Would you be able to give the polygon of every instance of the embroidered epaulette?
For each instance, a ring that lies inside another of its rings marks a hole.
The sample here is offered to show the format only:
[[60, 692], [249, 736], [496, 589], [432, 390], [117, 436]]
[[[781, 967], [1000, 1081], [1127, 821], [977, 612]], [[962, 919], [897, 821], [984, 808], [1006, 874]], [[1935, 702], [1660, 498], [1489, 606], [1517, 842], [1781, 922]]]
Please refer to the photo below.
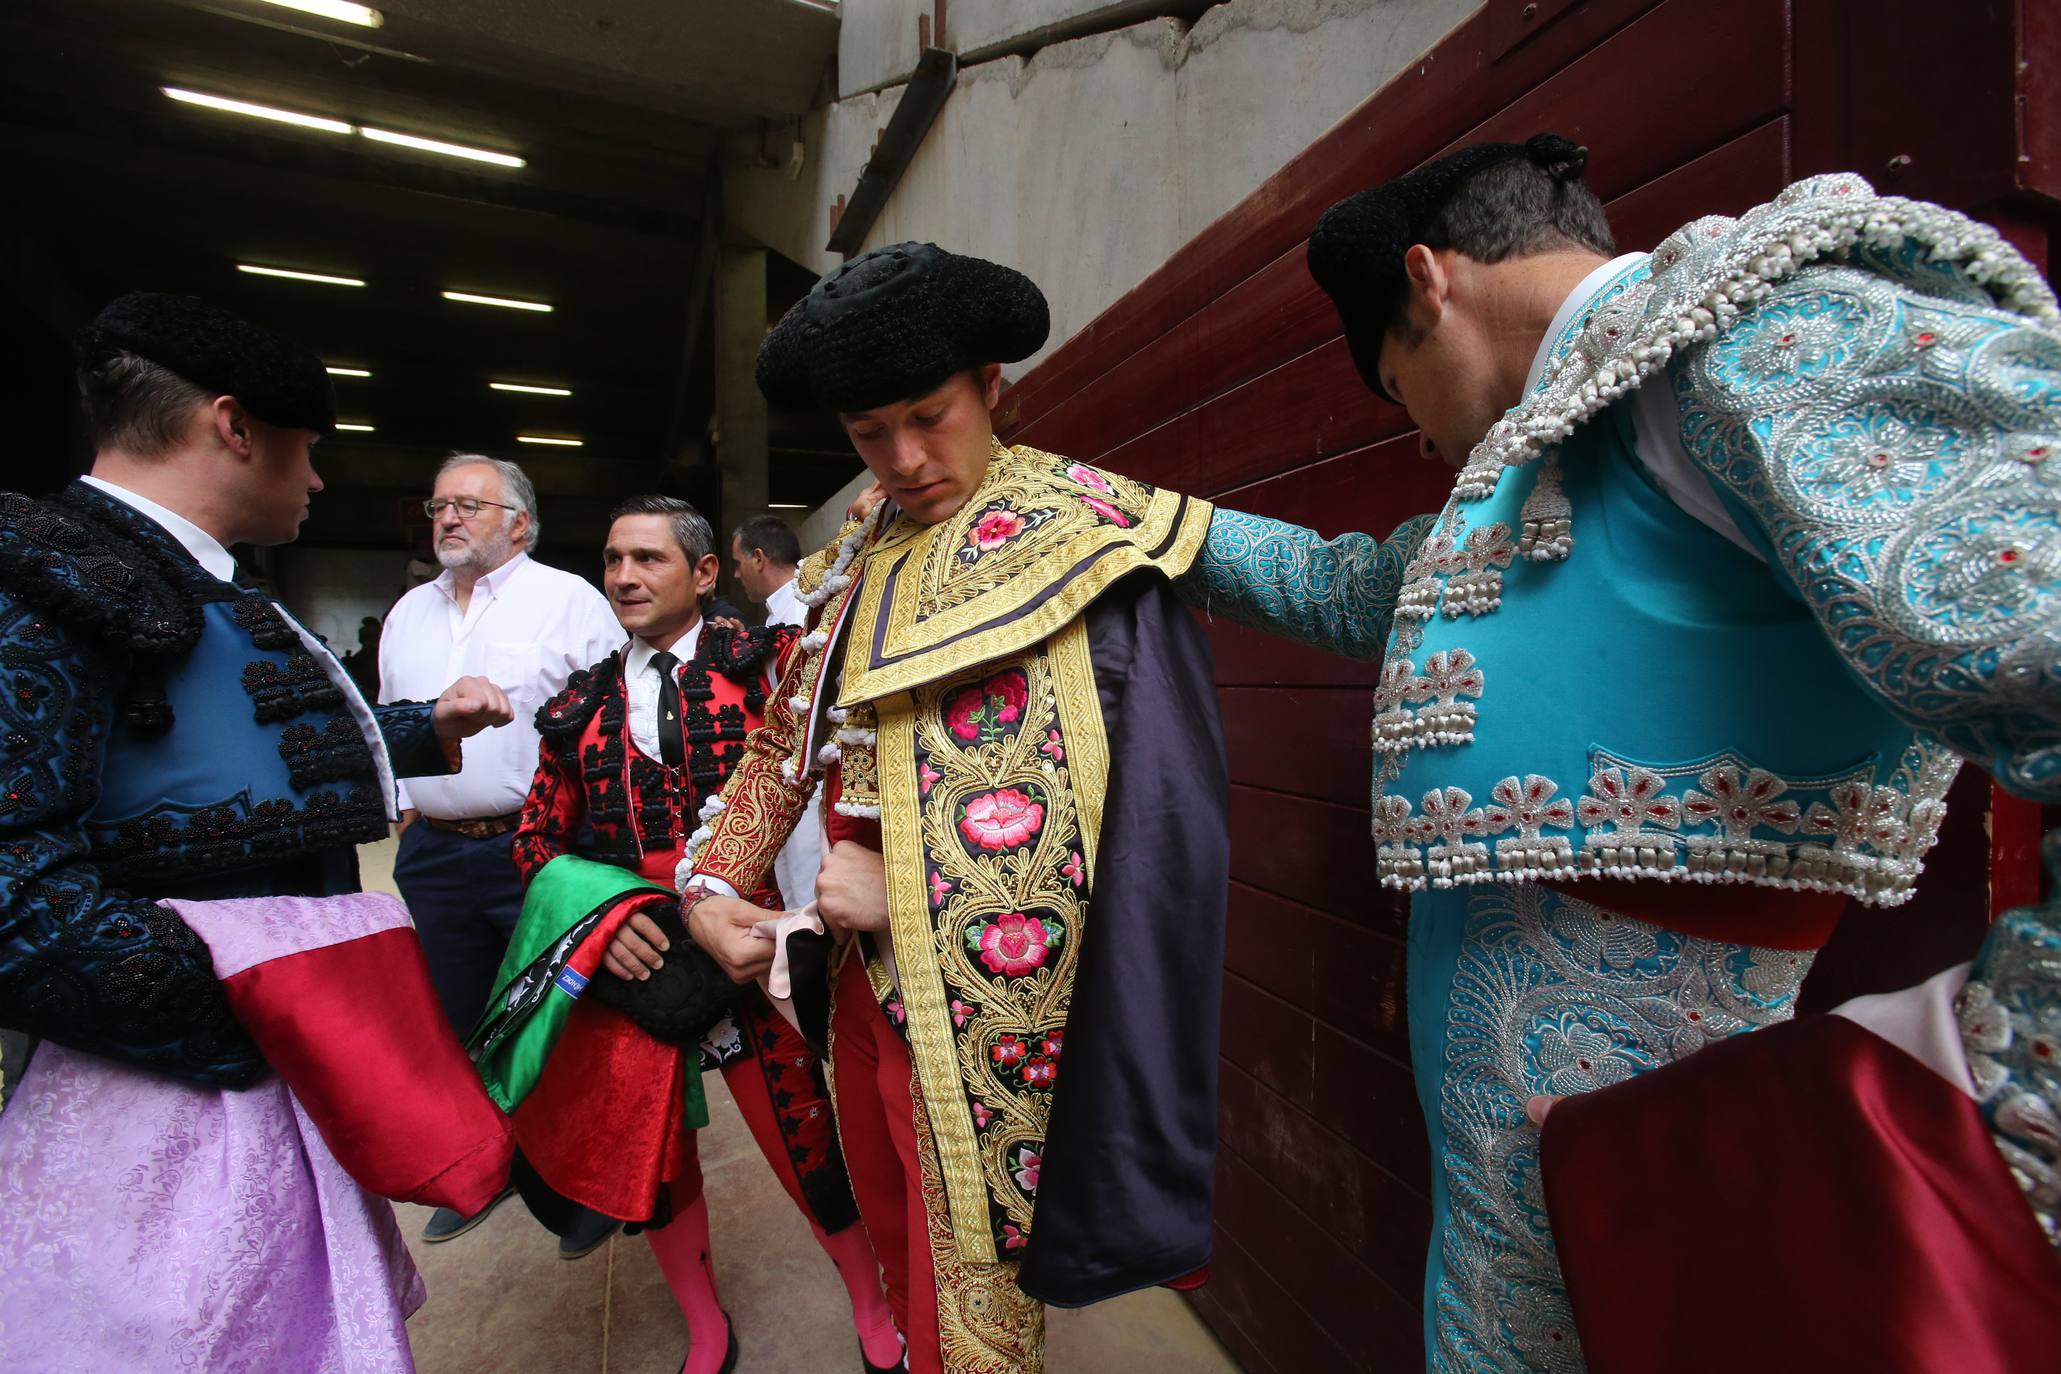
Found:
[[778, 664], [801, 633], [797, 627], [786, 625], [734, 628], [710, 625], [704, 633], [702, 658], [708, 667], [735, 682], [745, 685], [764, 674], [769, 664]]
[[560, 747], [577, 737], [602, 704], [621, 674], [621, 655], [612, 652], [607, 658], [587, 668], [575, 671], [568, 679], [566, 686], [539, 709], [534, 722], [539, 734]]
[[9, 492], [0, 493], [0, 573], [10, 591], [43, 611], [100, 638], [118, 650], [157, 654], [181, 654], [195, 645], [202, 629], [202, 611], [169, 575], [164, 562], [126, 532], [83, 503], [57, 503]]

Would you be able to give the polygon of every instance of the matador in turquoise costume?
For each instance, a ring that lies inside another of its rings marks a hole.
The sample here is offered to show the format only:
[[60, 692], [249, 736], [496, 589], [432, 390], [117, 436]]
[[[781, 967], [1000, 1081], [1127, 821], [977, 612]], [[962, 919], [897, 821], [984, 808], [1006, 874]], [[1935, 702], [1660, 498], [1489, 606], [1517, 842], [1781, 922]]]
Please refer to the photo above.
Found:
[[[1799, 985], [1846, 904], [1889, 906], [1910, 898], [1964, 759], [2021, 797], [2061, 801], [2061, 332], [2050, 287], [1994, 230], [1934, 205], [1880, 196], [1857, 175], [1815, 176], [1739, 218], [1700, 218], [1649, 252], [1616, 256], [1600, 206], [1581, 181], [1587, 150], [1546, 134], [1525, 143], [1474, 146], [1332, 208], [1311, 237], [1310, 269], [1338, 307], [1361, 376], [1424, 426], [1425, 447], [1459, 466], [1451, 497], [1405, 568], [1375, 707], [1373, 808], [1379, 882], [1411, 892], [1408, 995], [1413, 1060], [1432, 1147], [1434, 1221], [1425, 1295], [1427, 1356], [1433, 1370], [1582, 1370], [1612, 1295], [1564, 1285], [1554, 1235], [1565, 1216], [1592, 1223], [1607, 1211], [1608, 1168], [1589, 1189], [1554, 1187], [1582, 1150], [1542, 1138], [1527, 1109], [1582, 1120], [1587, 1100], [1636, 1104], [1637, 1079], [1792, 1016]], [[2013, 1018], [1979, 1008], [1993, 967], [2011, 961], [2014, 1024], [2054, 1036], [2061, 961], [2019, 922], [2010, 936], [2041, 959], [1985, 952], [1930, 993], [1951, 1033], [1957, 998], [1984, 1049], [1930, 1063], [1960, 1094], [2010, 1204], [1996, 1223], [2043, 1253], [2055, 1210], [2056, 1077], [2005, 1051]], [[1690, 1227], [1654, 1293], [1707, 1288]], [[1760, 1217], [1766, 1246], [1781, 1248], [1783, 1215]], [[1634, 1210], [1671, 1218], [1672, 1199], [1647, 1195]], [[1853, 1019], [1894, 1046], [1890, 1020]]]

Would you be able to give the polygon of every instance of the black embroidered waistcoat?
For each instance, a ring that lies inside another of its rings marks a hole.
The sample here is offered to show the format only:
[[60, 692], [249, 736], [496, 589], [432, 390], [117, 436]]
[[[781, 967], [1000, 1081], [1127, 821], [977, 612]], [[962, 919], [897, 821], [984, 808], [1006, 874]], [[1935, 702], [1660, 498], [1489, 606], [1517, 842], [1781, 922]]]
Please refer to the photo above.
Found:
[[[356, 889], [354, 845], [385, 837], [387, 812], [371, 750], [321, 663], [262, 591], [214, 579], [157, 523], [82, 483], [47, 501], [0, 493], [0, 871], [0, 1023], [179, 1076], [233, 1084], [255, 1080], [263, 1066], [225, 1008], [205, 945], [156, 899], [319, 895]], [[404, 705], [375, 712], [399, 774], [445, 772], [427, 706]]]

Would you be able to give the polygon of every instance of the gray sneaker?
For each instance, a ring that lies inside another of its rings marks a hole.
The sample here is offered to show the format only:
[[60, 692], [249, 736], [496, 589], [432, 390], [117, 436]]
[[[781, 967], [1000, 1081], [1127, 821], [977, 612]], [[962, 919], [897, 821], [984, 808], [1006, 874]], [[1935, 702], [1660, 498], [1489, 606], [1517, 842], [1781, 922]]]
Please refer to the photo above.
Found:
[[560, 1238], [559, 1253], [561, 1259], [572, 1260], [583, 1258], [597, 1249], [621, 1228], [621, 1222], [590, 1209], [582, 1208], [579, 1216], [572, 1229]]
[[425, 1243], [441, 1243], [456, 1238], [483, 1222], [500, 1203], [515, 1193], [516, 1189], [512, 1185], [506, 1188], [485, 1206], [470, 1216], [465, 1216], [450, 1208], [438, 1208], [422, 1231], [420, 1239]]

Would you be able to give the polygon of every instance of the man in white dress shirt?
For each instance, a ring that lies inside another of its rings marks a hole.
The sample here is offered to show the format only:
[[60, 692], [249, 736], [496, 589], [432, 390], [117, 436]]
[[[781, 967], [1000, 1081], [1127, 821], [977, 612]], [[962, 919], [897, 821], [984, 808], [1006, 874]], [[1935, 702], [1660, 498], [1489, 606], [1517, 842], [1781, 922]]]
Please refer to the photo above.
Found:
[[768, 625], [801, 625], [805, 615], [794, 586], [801, 551], [796, 531], [778, 517], [768, 513], [750, 517], [736, 528], [730, 545], [734, 574], [748, 597], [765, 605]]
[[[461, 1039], [470, 1033], [483, 1011], [522, 905], [522, 888], [509, 852], [539, 754], [535, 710], [563, 688], [570, 673], [610, 653], [625, 638], [604, 596], [583, 578], [537, 563], [529, 555], [540, 529], [534, 487], [516, 463], [462, 453], [445, 460], [426, 505], [441, 576], [405, 594], [389, 613], [380, 642], [380, 700], [419, 700], [427, 684], [473, 672], [501, 685], [514, 705], [515, 723], [470, 747], [462, 774], [407, 783], [394, 879], [413, 914], [444, 1011]], [[426, 1241], [450, 1240], [482, 1219], [438, 1212], [423, 1233]]]
[[[794, 587], [801, 551], [797, 533], [781, 518], [766, 512], [743, 521], [733, 533], [730, 549], [735, 577], [748, 597], [765, 605], [765, 624], [803, 626], [806, 612]], [[813, 797], [775, 863], [775, 878], [786, 910], [798, 910], [815, 899], [816, 878], [822, 855], [821, 796]]]

